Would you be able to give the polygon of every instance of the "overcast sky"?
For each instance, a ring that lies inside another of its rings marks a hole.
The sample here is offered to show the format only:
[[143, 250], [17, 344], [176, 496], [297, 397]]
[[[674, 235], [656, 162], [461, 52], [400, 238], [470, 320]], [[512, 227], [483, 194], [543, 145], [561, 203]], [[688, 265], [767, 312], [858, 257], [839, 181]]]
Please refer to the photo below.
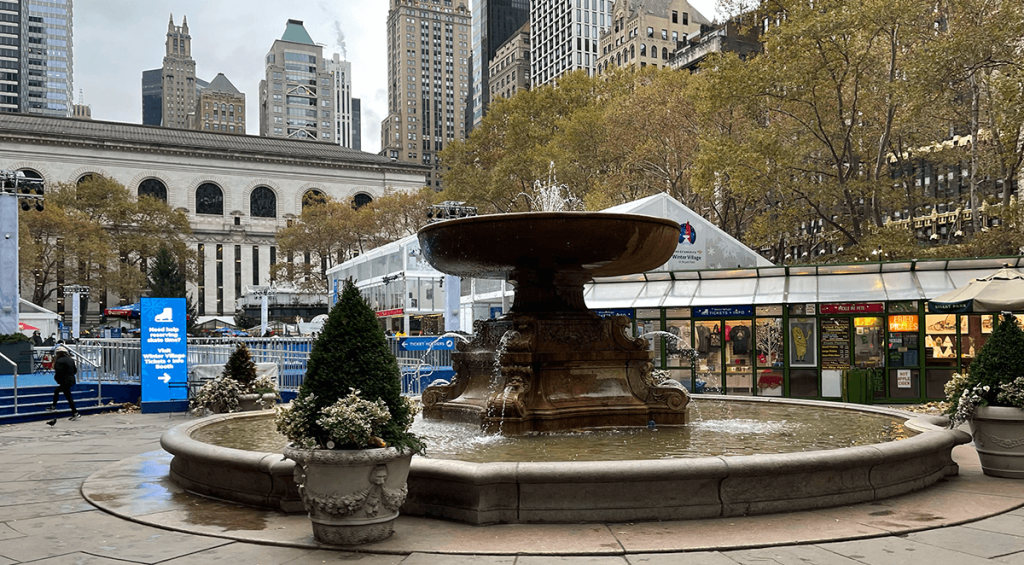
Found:
[[[259, 135], [258, 84], [265, 77], [264, 58], [274, 41], [283, 35], [288, 18], [302, 20], [312, 39], [325, 46], [325, 58], [336, 52], [352, 63], [353, 96], [362, 100], [362, 150], [376, 153], [380, 147], [380, 123], [387, 113], [386, 25], [389, 2], [385, 0], [295, 0], [288, 2], [261, 0], [76, 0], [74, 6], [74, 83], [76, 101], [81, 90], [95, 120], [141, 123], [141, 77], [144, 70], [160, 68], [164, 54], [168, 17], [173, 13], [176, 26], [181, 24], [183, 15], [188, 18], [197, 77], [209, 81], [222, 72], [246, 97], [248, 135]], [[714, 19], [714, 0], [691, 0], [691, 4], [709, 19]]]

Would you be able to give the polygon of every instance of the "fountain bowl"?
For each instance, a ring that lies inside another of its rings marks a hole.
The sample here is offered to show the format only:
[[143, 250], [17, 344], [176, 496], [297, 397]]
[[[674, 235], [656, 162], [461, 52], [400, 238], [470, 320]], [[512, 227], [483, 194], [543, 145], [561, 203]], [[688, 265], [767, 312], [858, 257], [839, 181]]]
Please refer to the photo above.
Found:
[[463, 277], [498, 279], [512, 279], [517, 270], [554, 270], [592, 277], [617, 276], [653, 270], [667, 262], [678, 245], [680, 225], [672, 220], [642, 215], [593, 212], [536, 212], [487, 215], [442, 221], [422, 228], [418, 234], [421, 248], [431, 264], [440, 271]]
[[[915, 416], [905, 425], [922, 433], [900, 441], [827, 450], [796, 453], [625, 461], [560, 462], [554, 463], [524, 462], [475, 463], [414, 457], [408, 481], [409, 494], [401, 514], [448, 519], [472, 524], [618, 522], [698, 519], [808, 510], [879, 500], [919, 490], [958, 473], [951, 449], [972, 440], [966, 432], [944, 428], [944, 417]], [[170, 479], [187, 490], [216, 498], [287, 512], [301, 511], [301, 502], [290, 478], [293, 461], [283, 461], [280, 453], [263, 453], [213, 446], [191, 438], [197, 428], [231, 418], [243, 426], [247, 418], [267, 418], [266, 414], [244, 413], [213, 416], [170, 428], [161, 438], [161, 446], [173, 456]], [[820, 407], [911, 417], [895, 410], [829, 402], [746, 397], [704, 400], [708, 402], [764, 402], [797, 404], [812, 409]]]

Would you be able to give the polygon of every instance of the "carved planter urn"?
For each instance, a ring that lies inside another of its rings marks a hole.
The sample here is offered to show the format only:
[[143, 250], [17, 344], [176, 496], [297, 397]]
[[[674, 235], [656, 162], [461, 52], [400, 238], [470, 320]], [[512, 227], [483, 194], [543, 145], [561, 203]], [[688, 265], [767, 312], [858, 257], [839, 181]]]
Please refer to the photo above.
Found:
[[311, 519], [314, 537], [318, 542], [335, 545], [355, 545], [383, 541], [392, 535], [394, 522], [407, 495], [407, 480], [412, 456], [412, 452], [391, 448], [356, 450], [340, 450], [302, 449], [289, 446], [284, 449], [284, 456], [295, 461], [294, 478], [304, 505]]
[[978, 406], [969, 423], [983, 471], [986, 475], [1008, 478], [1024, 479], [1024, 409], [1010, 407]]
[[256, 411], [271, 408], [275, 405], [277, 396], [273, 393], [266, 393], [262, 394], [256, 393], [244, 394], [238, 396], [239, 406], [238, 404], [238, 412]]

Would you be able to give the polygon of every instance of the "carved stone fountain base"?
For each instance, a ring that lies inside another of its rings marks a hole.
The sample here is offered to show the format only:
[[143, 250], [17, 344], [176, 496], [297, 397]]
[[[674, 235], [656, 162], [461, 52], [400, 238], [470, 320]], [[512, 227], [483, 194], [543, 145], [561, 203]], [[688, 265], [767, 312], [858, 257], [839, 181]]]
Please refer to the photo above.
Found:
[[[486, 430], [509, 435], [588, 428], [645, 426], [652, 420], [659, 425], [680, 425], [686, 423], [689, 397], [685, 389], [673, 380], [658, 384], [653, 377], [652, 353], [647, 350], [647, 339], [628, 337], [629, 320], [625, 317], [602, 319], [588, 312], [563, 313], [546, 315], [511, 313], [503, 319], [477, 322], [474, 341], [458, 344], [458, 351], [452, 355], [456, 376], [449, 385], [428, 387], [422, 396], [425, 418], [478, 424]], [[495, 370], [495, 356], [500, 354], [500, 373]]]

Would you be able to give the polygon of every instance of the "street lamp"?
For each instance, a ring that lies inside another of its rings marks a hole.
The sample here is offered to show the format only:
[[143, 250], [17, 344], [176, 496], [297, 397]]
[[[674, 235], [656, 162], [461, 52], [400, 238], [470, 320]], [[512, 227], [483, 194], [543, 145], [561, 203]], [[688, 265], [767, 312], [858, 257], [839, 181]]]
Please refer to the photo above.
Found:
[[63, 285], [64, 297], [71, 293], [72, 297], [72, 337], [78, 340], [80, 333], [80, 317], [81, 319], [80, 305], [82, 296], [89, 296], [90, 290], [88, 286], [73, 284], [71, 285]]
[[12, 334], [18, 332], [19, 322], [19, 275], [20, 271], [19, 256], [19, 237], [18, 204], [26, 211], [32, 208], [32, 202], [37, 210], [43, 210], [44, 184], [41, 179], [30, 179], [23, 172], [7, 170], [0, 172], [0, 245], [0, 334]]
[[465, 206], [466, 202], [454, 201], [445, 201], [428, 208], [427, 215], [429, 222], [468, 217], [477, 215], [477, 208], [472, 206]]
[[254, 286], [250, 288], [250, 292], [255, 296], [261, 297], [261, 323], [260, 338], [266, 335], [268, 331], [268, 297], [276, 295], [276, 289], [271, 286]]

